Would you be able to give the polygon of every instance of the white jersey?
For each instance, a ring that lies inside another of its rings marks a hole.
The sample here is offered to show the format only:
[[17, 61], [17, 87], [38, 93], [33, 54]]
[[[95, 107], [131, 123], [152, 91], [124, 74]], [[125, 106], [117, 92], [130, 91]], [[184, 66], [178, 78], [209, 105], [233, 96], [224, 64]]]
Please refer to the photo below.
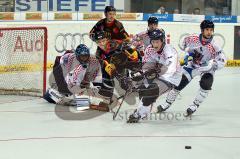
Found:
[[[150, 31], [148, 30], [141, 32], [137, 34], [133, 37], [132, 42], [133, 46], [135, 46], [138, 50], [139, 51], [144, 51], [150, 44], [150, 39], [149, 35]], [[160, 30], [165, 33], [166, 32], [162, 29], [158, 29]]]
[[100, 65], [98, 61], [95, 57], [90, 56], [87, 68], [84, 68], [76, 58], [76, 55], [72, 53], [68, 53], [68, 54], [63, 55], [60, 60], [60, 63], [62, 67], [63, 73], [64, 76], [67, 83], [67, 84], [72, 85], [78, 85], [78, 86], [83, 82], [102, 82], [101, 79], [102, 75], [101, 73], [101, 69]]
[[191, 52], [194, 50], [195, 50], [200, 53], [201, 53], [202, 57], [199, 63], [190, 62], [188, 65], [190, 67], [196, 68], [206, 66], [210, 60], [216, 60], [216, 61], [218, 65], [218, 69], [219, 69], [223, 68], [226, 63], [226, 58], [223, 52], [223, 51], [214, 39], [213, 39], [208, 43], [204, 44], [201, 42], [200, 35], [196, 34], [192, 34], [184, 38], [184, 40], [182, 44], [181, 44], [183, 49], [187, 52]]
[[[50, 98], [55, 102], [59, 104], [68, 105], [75, 105], [82, 104], [82, 100], [77, 100], [79, 94], [81, 97], [85, 91], [86, 93], [86, 88], [80, 86], [88, 86], [90, 82], [96, 82], [101, 83], [102, 81], [102, 76], [101, 69], [100, 65], [98, 61], [95, 57], [90, 57], [86, 67], [82, 66], [78, 60], [77, 59], [75, 54], [73, 53], [65, 53], [64, 55], [56, 57], [55, 63], [53, 69], [56, 69], [50, 74], [49, 79], [49, 83], [51, 88], [49, 88], [47, 92], [48, 92], [47, 96], [50, 96], [47, 98]], [[69, 96], [69, 90], [73, 95]], [[93, 89], [92, 88], [92, 92], [95, 93]], [[65, 79], [62, 79], [62, 75], [63, 77]], [[65, 82], [63, 81], [61, 80], [65, 80]]]
[[[143, 63], [144, 63], [143, 67], [144, 69], [144, 65], [148, 65], [148, 63], [154, 64], [158, 63], [168, 67], [167, 71], [164, 74], [159, 76], [159, 78], [169, 82], [170, 83], [176, 86], [178, 86], [180, 82], [182, 74], [182, 71], [179, 60], [179, 56], [177, 52], [174, 47], [173, 48], [170, 44], [166, 44], [162, 50], [161, 52], [157, 52], [152, 46], [153, 45], [149, 45], [145, 50], [143, 58]], [[154, 68], [154, 65], [153, 66]]]
[[144, 31], [137, 34], [133, 37], [132, 44], [140, 51], [144, 51], [145, 47], [146, 49], [149, 44], [150, 46], [150, 39], [148, 34], [148, 30], [146, 31]]

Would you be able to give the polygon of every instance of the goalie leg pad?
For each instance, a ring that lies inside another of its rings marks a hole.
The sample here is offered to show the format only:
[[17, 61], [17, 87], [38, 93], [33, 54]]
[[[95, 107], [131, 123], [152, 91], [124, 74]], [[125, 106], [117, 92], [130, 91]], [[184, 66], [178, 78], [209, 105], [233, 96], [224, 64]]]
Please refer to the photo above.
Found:
[[58, 91], [51, 88], [50, 89], [49, 88], [44, 96], [44, 99], [48, 101], [50, 103], [59, 103], [61, 100], [62, 102], [62, 100], [64, 96], [58, 92]]
[[47, 90], [43, 97], [44, 99], [50, 103], [56, 104], [56, 102], [52, 99], [50, 94], [48, 90]]
[[200, 83], [200, 87], [204, 90], [211, 90], [211, 89], [213, 82], [213, 75], [210, 73], [204, 73], [201, 78]]

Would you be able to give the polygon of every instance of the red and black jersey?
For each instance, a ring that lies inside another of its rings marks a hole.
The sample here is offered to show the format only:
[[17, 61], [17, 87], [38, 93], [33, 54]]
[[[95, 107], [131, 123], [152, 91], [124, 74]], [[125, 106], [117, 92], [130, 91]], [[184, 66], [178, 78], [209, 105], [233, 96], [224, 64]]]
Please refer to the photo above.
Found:
[[99, 47], [97, 48], [96, 55], [97, 58], [103, 60], [109, 60], [112, 55], [117, 51], [120, 51], [121, 46], [122, 42], [121, 40], [109, 40], [109, 41], [106, 45], [104, 49]]
[[[115, 19], [112, 23], [107, 23], [107, 19], [105, 18], [97, 22], [97, 23], [92, 29], [90, 32], [90, 35], [93, 35], [95, 32], [100, 31], [104, 31], [108, 34], [110, 39], [122, 40], [127, 38], [128, 37], [129, 37], [128, 33], [125, 30], [122, 24], [122, 23]], [[93, 38], [92, 39], [93, 41]]]

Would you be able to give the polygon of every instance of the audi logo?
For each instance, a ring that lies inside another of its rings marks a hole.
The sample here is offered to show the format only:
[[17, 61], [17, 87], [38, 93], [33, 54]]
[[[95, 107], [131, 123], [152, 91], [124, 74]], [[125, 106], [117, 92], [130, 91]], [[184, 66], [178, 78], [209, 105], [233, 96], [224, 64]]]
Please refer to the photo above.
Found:
[[[86, 44], [90, 49], [94, 49], [95, 46], [96, 48], [96, 44], [89, 38], [89, 34], [87, 33], [66, 33], [58, 33], [55, 38], [55, 49], [58, 53], [62, 53], [68, 50], [75, 50], [76, 47], [80, 44]], [[225, 40], [224, 36], [218, 33], [213, 34], [213, 38], [220, 46], [223, 49], [225, 45]], [[184, 49], [182, 45], [184, 38], [190, 35], [192, 35], [188, 33], [185, 33], [179, 36], [178, 46], [181, 50], [185, 50]]]
[[93, 48], [94, 44], [90, 38], [88, 33], [82, 33], [84, 34], [78, 33], [58, 33], [55, 38], [55, 49], [58, 53], [62, 53], [68, 50], [75, 50], [78, 45], [81, 44], [87, 44], [90, 49]]
[[[225, 40], [224, 36], [218, 33], [214, 33], [213, 38], [215, 41], [215, 42], [219, 44], [222, 49], [224, 48], [225, 44]], [[185, 38], [186, 37], [192, 34], [188, 33], [185, 33], [185, 34], [180, 35], [178, 43], [178, 47], [182, 50], [184, 51], [184, 46], [182, 46], [183, 41]]]

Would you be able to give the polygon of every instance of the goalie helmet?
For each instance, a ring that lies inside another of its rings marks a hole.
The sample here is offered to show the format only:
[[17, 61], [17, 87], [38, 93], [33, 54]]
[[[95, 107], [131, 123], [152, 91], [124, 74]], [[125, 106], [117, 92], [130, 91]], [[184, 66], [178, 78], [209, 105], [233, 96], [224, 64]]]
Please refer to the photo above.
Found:
[[81, 45], [78, 45], [75, 51], [75, 54], [77, 58], [81, 65], [85, 68], [87, 68], [90, 56], [90, 52], [88, 47], [84, 44], [79, 44]]
[[214, 23], [212, 21], [208, 20], [203, 20], [200, 25], [200, 28], [203, 33], [203, 31], [204, 29], [209, 28], [213, 28], [214, 30]]
[[164, 44], [165, 42], [165, 33], [159, 29], [157, 29], [153, 30], [152, 32], [150, 32], [149, 36], [151, 41], [154, 40], [161, 40]]

